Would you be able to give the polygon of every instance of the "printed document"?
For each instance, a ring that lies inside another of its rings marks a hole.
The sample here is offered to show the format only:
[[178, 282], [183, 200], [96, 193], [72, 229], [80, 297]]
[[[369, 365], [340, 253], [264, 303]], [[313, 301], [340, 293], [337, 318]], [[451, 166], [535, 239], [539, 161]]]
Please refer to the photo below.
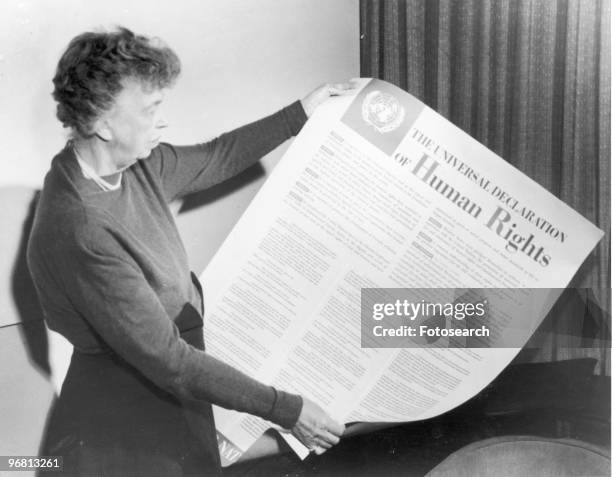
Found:
[[[339, 421], [403, 422], [430, 418], [454, 408], [481, 391], [509, 364], [553, 305], [556, 295], [520, 300], [500, 292], [489, 297], [493, 308], [496, 300], [517, 300], [518, 311], [495, 321], [500, 336], [521, 330], [511, 347], [363, 347], [361, 336], [361, 289], [426, 288], [519, 290], [545, 288], [564, 288], [603, 235], [602, 231], [511, 165], [406, 92], [381, 80], [359, 79], [357, 90], [324, 103], [307, 123], [202, 275], [206, 303], [205, 333], [208, 352], [261, 381], [312, 399]], [[233, 462], [272, 425], [257, 417], [215, 407], [220, 449], [225, 466]], [[528, 316], [528, 324], [516, 324]]]

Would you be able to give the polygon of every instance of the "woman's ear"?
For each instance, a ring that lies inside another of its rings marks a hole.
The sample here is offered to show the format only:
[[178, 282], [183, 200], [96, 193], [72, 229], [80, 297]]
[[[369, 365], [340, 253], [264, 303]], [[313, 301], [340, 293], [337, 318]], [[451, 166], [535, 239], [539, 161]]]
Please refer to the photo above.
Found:
[[107, 120], [104, 118], [100, 118], [95, 122], [94, 127], [94, 133], [96, 137], [105, 142], [111, 141], [113, 137], [112, 130], [109, 126]]

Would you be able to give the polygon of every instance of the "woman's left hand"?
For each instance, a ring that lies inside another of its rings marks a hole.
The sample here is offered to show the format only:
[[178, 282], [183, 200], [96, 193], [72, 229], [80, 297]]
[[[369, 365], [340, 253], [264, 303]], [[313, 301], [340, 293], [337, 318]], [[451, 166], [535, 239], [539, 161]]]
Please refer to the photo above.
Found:
[[355, 88], [355, 85], [349, 81], [342, 83], [327, 83], [320, 86], [306, 96], [301, 101], [302, 105], [307, 117], [311, 117], [317, 107], [331, 97], [341, 95]]

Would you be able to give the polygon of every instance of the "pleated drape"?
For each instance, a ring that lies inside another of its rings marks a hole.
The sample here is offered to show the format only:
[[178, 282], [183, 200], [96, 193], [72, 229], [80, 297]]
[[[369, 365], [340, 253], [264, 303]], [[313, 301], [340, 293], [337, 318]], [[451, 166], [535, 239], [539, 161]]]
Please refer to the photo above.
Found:
[[[609, 311], [610, 283], [610, 0], [361, 0], [361, 75], [390, 81], [414, 95], [532, 178], [605, 231], [606, 235], [573, 280], [571, 286], [590, 288], [587, 297]], [[601, 322], [596, 322], [597, 333], [594, 348], [586, 349], [567, 338], [555, 338], [542, 352], [541, 359], [558, 359], [587, 355], [599, 358], [599, 372], [610, 373], [609, 340]], [[564, 326], [575, 327], [576, 317], [567, 316], [565, 326], [560, 319], [556, 323], [562, 337]]]

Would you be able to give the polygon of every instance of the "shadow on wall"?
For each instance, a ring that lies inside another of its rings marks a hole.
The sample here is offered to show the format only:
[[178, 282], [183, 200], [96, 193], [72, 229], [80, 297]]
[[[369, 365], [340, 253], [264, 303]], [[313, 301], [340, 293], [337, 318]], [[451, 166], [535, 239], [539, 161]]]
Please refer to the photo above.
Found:
[[[45, 378], [49, 378], [51, 373], [48, 352], [48, 342], [46, 330], [43, 320], [43, 315], [29, 270], [27, 266], [26, 256], [27, 244], [33, 221], [35, 209], [40, 193], [31, 189], [11, 187], [0, 190], [0, 196], [6, 199], [6, 203], [11, 204], [8, 220], [4, 222], [7, 234], [17, 234], [12, 237], [5, 236], [3, 241], [11, 241], [13, 246], [4, 251], [17, 250], [10, 275], [10, 289], [16, 314], [13, 318], [9, 312], [7, 319], [21, 324], [20, 331], [25, 343], [28, 355], [32, 363], [43, 373]], [[22, 223], [22, 228], [18, 229], [18, 223]]]

